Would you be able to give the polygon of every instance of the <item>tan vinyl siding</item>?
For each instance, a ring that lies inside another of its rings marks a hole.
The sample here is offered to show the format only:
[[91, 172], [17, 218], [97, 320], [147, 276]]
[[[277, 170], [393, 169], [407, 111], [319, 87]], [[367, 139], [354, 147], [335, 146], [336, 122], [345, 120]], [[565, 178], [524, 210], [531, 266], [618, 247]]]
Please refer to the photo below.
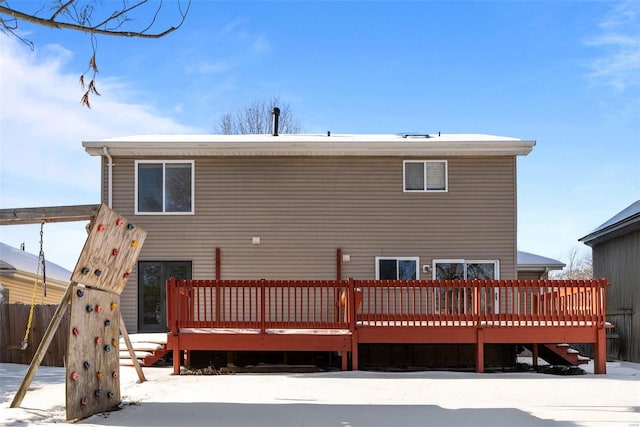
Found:
[[[322, 279], [336, 278], [336, 249], [340, 248], [352, 259], [342, 264], [342, 276], [363, 279], [375, 279], [375, 256], [419, 256], [421, 265], [430, 265], [433, 259], [464, 259], [499, 260], [501, 279], [516, 278], [515, 253], [515, 157], [433, 158], [418, 158], [414, 160], [448, 160], [448, 192], [403, 193], [403, 161], [411, 158], [388, 157], [372, 158], [195, 158], [195, 215], [134, 215], [134, 158], [114, 158], [113, 208], [149, 232], [139, 260], [169, 261], [188, 260], [193, 261], [193, 278], [215, 278], [215, 248], [220, 247], [222, 254], [221, 278]], [[133, 273], [122, 297], [122, 312], [129, 328], [135, 330], [137, 304], [136, 277]], [[251, 237], [261, 237], [261, 245], [252, 245]]]

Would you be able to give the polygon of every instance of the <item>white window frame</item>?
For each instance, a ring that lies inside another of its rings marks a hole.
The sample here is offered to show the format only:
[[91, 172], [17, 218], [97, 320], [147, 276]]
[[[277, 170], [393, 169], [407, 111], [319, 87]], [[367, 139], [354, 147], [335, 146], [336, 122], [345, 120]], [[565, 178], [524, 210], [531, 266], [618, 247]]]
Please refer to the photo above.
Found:
[[[135, 173], [135, 186], [134, 197], [135, 215], [194, 215], [195, 211], [195, 160], [136, 160], [134, 165]], [[165, 212], [165, 176], [166, 170], [165, 165], [168, 164], [177, 164], [175, 163], [190, 164], [191, 166], [191, 207], [190, 211], [180, 212]], [[138, 184], [138, 164], [163, 164], [162, 205], [162, 211], [158, 212], [151, 212], [139, 211], [138, 200], [138, 193], [139, 189]]]
[[[410, 193], [443, 193], [448, 192], [448, 160], [403, 160], [403, 192]], [[423, 189], [419, 190], [408, 190], [406, 186], [406, 163], [422, 163], [424, 166], [424, 176]], [[436, 190], [428, 189], [427, 182], [427, 176], [426, 165], [429, 163], [444, 163], [444, 189], [440, 190]]]
[[[376, 280], [380, 280], [380, 275], [379, 260], [386, 260], [405, 261], [414, 261], [416, 264], [416, 280], [420, 280], [420, 268], [419, 257], [405, 257], [383, 256], [376, 256], [375, 259], [375, 276]], [[400, 280], [399, 278], [395, 280]]]

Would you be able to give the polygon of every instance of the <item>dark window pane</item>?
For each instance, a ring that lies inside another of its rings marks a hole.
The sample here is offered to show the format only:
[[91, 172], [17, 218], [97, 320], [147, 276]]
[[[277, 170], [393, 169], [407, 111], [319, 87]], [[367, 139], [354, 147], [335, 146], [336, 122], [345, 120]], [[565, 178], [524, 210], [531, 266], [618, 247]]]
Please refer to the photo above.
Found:
[[162, 269], [160, 264], [141, 263], [143, 278], [143, 293], [144, 297], [143, 308], [143, 323], [146, 325], [156, 325], [160, 324], [161, 318], [161, 296], [162, 276]]
[[416, 271], [417, 269], [416, 261], [412, 260], [398, 260], [398, 273], [399, 271], [398, 280], [415, 280], [417, 277]]
[[191, 203], [192, 197], [191, 192], [192, 172], [190, 163], [167, 163], [165, 166], [165, 212], [192, 212], [192, 207]]
[[460, 280], [464, 279], [464, 263], [436, 263], [436, 280]]
[[162, 212], [162, 186], [163, 164], [158, 164], [139, 163], [138, 166], [138, 212]]
[[406, 162], [405, 165], [405, 190], [424, 190], [424, 163], [420, 162], [418, 163], [410, 162]]
[[379, 280], [397, 280], [397, 261], [394, 259], [382, 259], [378, 261], [379, 263]]
[[472, 263], [467, 265], [467, 279], [491, 280], [495, 279], [495, 263]]
[[190, 263], [186, 264], [187, 263], [182, 263], [178, 264], [169, 264], [168, 270], [168, 274], [167, 279], [172, 277], [181, 280], [190, 278], [191, 274], [191, 267]]

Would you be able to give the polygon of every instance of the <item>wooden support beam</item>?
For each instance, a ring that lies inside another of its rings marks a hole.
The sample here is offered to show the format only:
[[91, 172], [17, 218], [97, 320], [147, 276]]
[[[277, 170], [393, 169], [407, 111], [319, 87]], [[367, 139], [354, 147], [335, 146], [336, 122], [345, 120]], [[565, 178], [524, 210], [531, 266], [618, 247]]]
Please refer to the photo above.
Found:
[[594, 344], [594, 374], [606, 374], [606, 330], [603, 326], [597, 329], [597, 333], [596, 341]]
[[119, 320], [120, 332], [124, 340], [128, 350], [129, 354], [134, 366], [138, 376], [140, 383], [147, 381], [137, 358], [128, 334], [124, 320], [121, 311], [119, 315], [120, 319]]
[[484, 371], [484, 329], [480, 327], [477, 329], [476, 352], [476, 373], [483, 373]]
[[44, 222], [48, 223], [61, 222], [67, 222], [91, 220], [97, 214], [100, 204], [93, 204], [89, 205], [58, 206], [44, 207], [22, 208], [16, 208], [0, 209], [0, 225], [10, 225], [33, 224]]
[[45, 332], [41, 342], [35, 353], [27, 372], [10, 406], [12, 409], [20, 406], [38, 368], [44, 357], [55, 334], [59, 326], [70, 301], [72, 289], [77, 283], [72, 282], [68, 287], [49, 324]]

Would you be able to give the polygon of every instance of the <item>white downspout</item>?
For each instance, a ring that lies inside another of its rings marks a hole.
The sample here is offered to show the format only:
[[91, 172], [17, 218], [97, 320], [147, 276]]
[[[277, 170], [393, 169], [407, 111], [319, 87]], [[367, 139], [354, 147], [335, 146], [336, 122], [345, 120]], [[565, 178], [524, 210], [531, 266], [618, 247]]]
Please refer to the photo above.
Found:
[[107, 157], [108, 161], [108, 207], [112, 209], [112, 175], [113, 161], [111, 156], [108, 152], [107, 146], [103, 146], [102, 148], [103, 150], [103, 154]]

